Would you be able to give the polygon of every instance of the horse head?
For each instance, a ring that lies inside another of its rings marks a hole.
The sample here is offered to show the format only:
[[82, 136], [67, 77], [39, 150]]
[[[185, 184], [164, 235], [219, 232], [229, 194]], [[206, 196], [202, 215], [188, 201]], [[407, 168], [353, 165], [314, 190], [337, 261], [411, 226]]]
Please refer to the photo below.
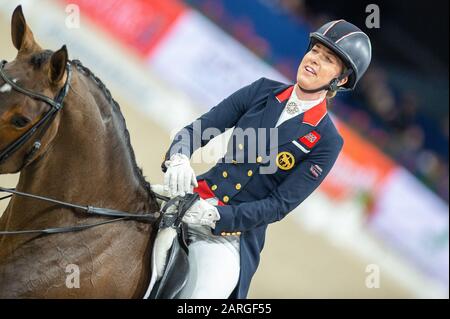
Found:
[[[16, 58], [8, 63], [2, 63], [0, 81], [0, 174], [13, 173], [19, 172], [28, 164], [45, 152], [48, 148], [56, 134], [59, 122], [57, 113], [45, 127], [38, 127], [33, 134], [27, 133], [31, 137], [14, 146], [13, 144], [19, 140], [28, 132], [33, 129], [36, 125], [49, 111], [52, 106], [41, 99], [37, 99], [17, 90], [14, 85], [53, 100], [65, 85], [68, 76], [67, 71], [68, 53], [65, 45], [56, 52], [42, 49], [35, 40], [32, 31], [26, 22], [21, 6], [18, 6], [13, 13], [11, 25], [12, 42], [18, 52]], [[35, 137], [30, 135], [43, 134], [37, 150]], [[8, 79], [14, 83], [7, 83]]]

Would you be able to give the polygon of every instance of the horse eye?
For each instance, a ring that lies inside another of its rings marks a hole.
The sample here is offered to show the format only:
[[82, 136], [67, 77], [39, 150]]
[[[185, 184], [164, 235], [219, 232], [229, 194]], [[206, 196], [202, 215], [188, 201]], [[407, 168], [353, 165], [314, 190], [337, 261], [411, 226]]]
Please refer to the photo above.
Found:
[[21, 116], [14, 116], [10, 123], [19, 128], [22, 128], [26, 126], [30, 123], [30, 120], [28, 118]]

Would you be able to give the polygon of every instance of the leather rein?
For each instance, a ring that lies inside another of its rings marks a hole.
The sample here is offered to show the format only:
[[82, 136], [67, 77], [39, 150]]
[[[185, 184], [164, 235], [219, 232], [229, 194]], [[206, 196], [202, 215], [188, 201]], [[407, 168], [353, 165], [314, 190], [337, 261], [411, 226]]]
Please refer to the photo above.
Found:
[[[157, 221], [161, 215], [172, 205], [178, 204], [178, 217], [183, 216], [184, 214], [198, 198], [198, 194], [188, 194], [183, 197], [179, 196], [171, 198], [154, 193], [157, 198], [167, 202], [159, 212], [135, 214], [112, 209], [89, 206], [84, 206], [61, 201], [54, 199], [22, 192], [9, 188], [0, 187], [0, 192], [12, 194], [0, 198], [0, 202], [15, 195], [52, 203], [82, 211], [90, 216], [115, 217], [116, 218], [96, 223], [35, 230], [0, 231], [0, 235], [43, 234], [52, 234], [74, 232], [83, 230], [106, 224], [127, 220], [132, 220], [140, 222], [153, 223]], [[23, 88], [18, 85], [7, 76], [4, 72], [4, 68], [8, 61], [4, 60], [0, 62], [0, 77], [16, 91], [34, 99], [41, 101], [47, 104], [51, 107], [42, 117], [37, 123], [33, 125], [30, 129], [0, 152], [0, 164], [8, 158], [22, 146], [31, 139], [38, 129], [42, 127], [43, 129], [40, 136], [33, 144], [32, 149], [28, 152], [24, 161], [26, 166], [41, 145], [40, 140], [45, 133], [57, 113], [63, 108], [64, 100], [68, 93], [72, 74], [72, 66], [69, 61], [66, 67], [67, 77], [64, 85], [59, 92], [54, 100], [48, 97]]]

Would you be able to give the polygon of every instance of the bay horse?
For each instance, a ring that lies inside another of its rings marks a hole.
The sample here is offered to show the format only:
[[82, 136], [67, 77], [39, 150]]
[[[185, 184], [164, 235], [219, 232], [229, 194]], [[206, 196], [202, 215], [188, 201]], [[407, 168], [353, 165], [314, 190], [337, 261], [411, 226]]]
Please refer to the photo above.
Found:
[[[18, 53], [14, 61], [2, 64], [2, 70], [11, 81], [10, 85], [0, 77], [0, 152], [8, 156], [0, 156], [0, 175], [21, 172], [16, 191], [57, 199], [66, 202], [103, 207], [136, 214], [157, 212], [159, 207], [155, 194], [137, 166], [126, 125], [118, 105], [102, 82], [87, 68], [78, 61], [69, 61], [66, 46], [55, 52], [42, 49], [36, 41], [19, 5], [12, 15], [12, 41]], [[74, 232], [58, 233], [47, 235], [32, 233], [15, 236], [0, 236], [0, 298], [140, 298], [144, 293], [151, 273], [149, 256], [153, 245], [155, 225], [137, 220], [123, 220], [118, 222]], [[0, 220], [0, 230], [42, 229], [104, 222], [105, 217], [82, 214], [76, 209], [55, 203], [14, 195]], [[29, 139], [11, 148], [12, 144], [30, 131], [49, 113], [51, 119], [44, 125], [38, 126]], [[71, 264], [79, 267], [79, 286], [68, 287], [67, 278], [72, 272]], [[26, 88], [26, 93], [35, 92], [41, 95], [40, 100], [17, 90]], [[57, 98], [45, 100], [43, 96]]]

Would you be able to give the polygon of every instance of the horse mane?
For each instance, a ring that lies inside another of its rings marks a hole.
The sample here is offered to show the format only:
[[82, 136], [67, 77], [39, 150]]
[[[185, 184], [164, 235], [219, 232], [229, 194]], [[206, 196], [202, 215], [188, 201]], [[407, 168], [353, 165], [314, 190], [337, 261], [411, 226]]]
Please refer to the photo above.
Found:
[[[78, 69], [77, 70], [92, 80], [102, 92], [115, 111], [119, 114], [119, 118], [126, 132], [124, 132], [127, 146], [131, 155], [134, 172], [138, 176], [140, 183], [146, 190], [150, 200], [153, 200], [156, 204], [156, 194], [152, 191], [150, 183], [146, 180], [143, 174], [142, 169], [138, 167], [135, 155], [134, 150], [131, 144], [129, 132], [127, 128], [125, 119], [121, 111], [120, 106], [117, 101], [114, 100], [110, 91], [105, 85], [90, 69], [86, 67], [78, 60], [73, 60], [69, 62]], [[49, 60], [54, 52], [50, 50], [45, 50], [31, 56], [29, 63], [33, 68], [38, 69]]]
[[129, 150], [132, 160], [133, 168], [135, 173], [138, 177], [141, 184], [146, 190], [150, 200], [156, 203], [156, 194], [152, 191], [150, 183], [146, 180], [144, 175], [142, 169], [138, 167], [136, 159], [134, 150], [131, 144], [129, 132], [127, 128], [125, 119], [121, 111], [120, 106], [117, 101], [113, 98], [111, 93], [105, 85], [90, 69], [86, 67], [78, 60], [73, 60], [69, 62], [77, 68], [78, 72], [79, 71], [92, 80], [102, 92], [115, 111], [119, 114], [119, 118], [124, 128], [124, 132], [127, 146]]

